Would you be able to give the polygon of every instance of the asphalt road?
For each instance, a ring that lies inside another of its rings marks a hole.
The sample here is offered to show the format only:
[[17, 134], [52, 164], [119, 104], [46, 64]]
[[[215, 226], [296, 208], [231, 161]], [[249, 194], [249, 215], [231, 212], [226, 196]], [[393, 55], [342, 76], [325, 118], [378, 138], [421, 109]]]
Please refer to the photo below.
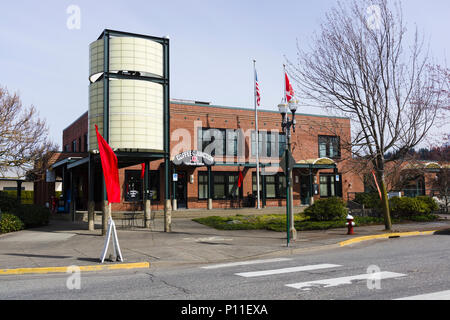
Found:
[[322, 250], [305, 254], [271, 258], [257, 259], [243, 263], [237, 262], [226, 265], [199, 265], [156, 270], [152, 268], [147, 270], [94, 273], [82, 273], [79, 278], [66, 274], [6, 276], [0, 276], [0, 299], [99, 299], [198, 300], [233, 300], [238, 299], [249, 300], [321, 300], [387, 300], [419, 296], [420, 299], [450, 299], [450, 235], [435, 235], [372, 241], [332, 250]]

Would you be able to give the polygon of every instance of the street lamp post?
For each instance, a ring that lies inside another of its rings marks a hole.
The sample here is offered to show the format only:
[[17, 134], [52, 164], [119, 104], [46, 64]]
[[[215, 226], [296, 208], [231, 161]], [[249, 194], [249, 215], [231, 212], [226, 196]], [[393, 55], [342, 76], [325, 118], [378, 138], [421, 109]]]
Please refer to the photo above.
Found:
[[[296, 123], [295, 118], [295, 114], [298, 106], [296, 100], [287, 104], [283, 102], [278, 105], [278, 107], [282, 117], [282, 123], [281, 123], [283, 131], [286, 137], [285, 153], [286, 167], [286, 204], [287, 226], [287, 243], [289, 246], [289, 240], [291, 239], [295, 240], [297, 237], [297, 233], [294, 225], [293, 206], [293, 189], [292, 168], [289, 162], [289, 156], [291, 152], [291, 126], [294, 133]], [[288, 114], [288, 106], [292, 114], [292, 119], [289, 119]]]

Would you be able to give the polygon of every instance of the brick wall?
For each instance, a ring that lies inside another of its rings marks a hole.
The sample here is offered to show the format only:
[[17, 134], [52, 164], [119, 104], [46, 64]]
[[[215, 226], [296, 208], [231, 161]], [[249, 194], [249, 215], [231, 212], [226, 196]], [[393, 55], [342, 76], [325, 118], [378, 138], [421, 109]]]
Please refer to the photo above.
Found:
[[[86, 112], [65, 129], [63, 130], [62, 151], [67, 145], [69, 148], [68, 152], [88, 152], [85, 148], [87, 141], [85, 141], [87, 136], [85, 136], [88, 132], [88, 112]], [[72, 150], [72, 143], [75, 139], [76, 143], [76, 150]]]
[[[251, 133], [255, 128], [255, 114], [253, 109], [246, 109], [172, 102], [170, 106], [171, 157], [184, 151], [198, 149], [197, 142], [197, 128], [242, 129], [245, 135], [245, 162], [255, 162], [255, 158], [251, 156]], [[292, 153], [296, 161], [318, 158], [319, 154], [318, 145], [318, 135], [340, 135], [342, 141], [350, 137], [350, 120], [343, 118], [334, 118], [303, 114], [296, 114], [297, 125], [296, 132], [292, 134]], [[176, 169], [186, 171], [188, 178], [187, 186], [188, 208], [207, 208], [207, 200], [198, 200], [198, 172], [207, 170], [205, 168], [181, 167]], [[63, 131], [63, 146], [69, 145], [71, 150], [72, 141], [81, 138], [83, 146], [84, 135], [88, 130], [88, 113], [86, 112]], [[279, 113], [260, 110], [258, 114], [259, 130], [277, 130], [281, 132], [281, 117]], [[363, 191], [362, 179], [355, 174], [343, 171], [342, 183], [344, 199], [348, 192], [359, 192]], [[212, 171], [227, 171], [238, 172], [238, 169], [243, 170], [244, 177], [243, 188], [243, 196], [246, 197], [248, 193], [252, 193], [252, 174], [257, 169], [240, 167], [216, 166]], [[152, 201], [152, 210], [162, 210], [164, 203], [164, 172], [161, 165], [163, 160], [150, 162], [150, 170], [160, 170], [160, 201]], [[214, 200], [214, 207], [227, 207], [240, 205], [229, 200]], [[112, 210], [132, 210], [132, 204], [124, 202], [112, 205]], [[350, 155], [341, 149], [341, 160], [337, 160], [339, 171], [344, 170], [346, 159]], [[124, 184], [125, 176], [125, 170], [141, 170], [139, 165], [118, 170], [122, 187]], [[294, 187], [294, 205], [300, 205], [300, 183], [296, 183]], [[285, 199], [267, 199], [267, 206], [280, 206], [285, 205]], [[305, 171], [294, 170], [294, 182], [297, 175], [300, 182]], [[316, 181], [319, 181], [319, 172], [314, 172]], [[192, 184], [189, 179], [192, 174], [195, 177]], [[322, 170], [321, 172], [332, 172], [332, 170]], [[266, 161], [262, 157], [261, 162]], [[282, 172], [281, 168], [277, 171]]]

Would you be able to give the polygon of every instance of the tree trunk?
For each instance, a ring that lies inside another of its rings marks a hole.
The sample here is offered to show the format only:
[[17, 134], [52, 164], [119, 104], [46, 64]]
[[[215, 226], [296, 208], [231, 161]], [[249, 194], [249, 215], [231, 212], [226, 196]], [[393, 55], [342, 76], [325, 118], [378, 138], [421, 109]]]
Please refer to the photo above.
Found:
[[388, 198], [385, 181], [384, 179], [384, 175], [383, 175], [379, 178], [380, 184], [380, 189], [382, 197], [382, 206], [384, 215], [385, 225], [385, 230], [389, 231], [392, 229], [392, 225], [391, 221], [389, 203]]

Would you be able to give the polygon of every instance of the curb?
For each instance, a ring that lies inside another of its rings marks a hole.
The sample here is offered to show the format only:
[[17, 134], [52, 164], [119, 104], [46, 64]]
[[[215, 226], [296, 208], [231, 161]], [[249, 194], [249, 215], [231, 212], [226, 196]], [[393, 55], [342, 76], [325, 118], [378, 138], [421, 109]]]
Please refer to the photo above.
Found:
[[123, 270], [143, 268], [150, 268], [150, 262], [139, 262], [137, 263], [124, 263], [120, 264], [100, 265], [78, 266], [54, 267], [30, 268], [3, 269], [0, 269], [0, 275], [11, 275], [34, 274], [60, 273], [72, 273], [75, 267], [82, 272], [102, 271], [115, 270]]
[[420, 231], [404, 232], [390, 233], [374, 235], [364, 236], [351, 239], [343, 241], [338, 243], [340, 247], [346, 246], [352, 244], [370, 240], [378, 239], [382, 239], [396, 237], [394, 238], [401, 237], [417, 236], [426, 235], [431, 235], [438, 231], [437, 230], [433, 230], [431, 231]]

